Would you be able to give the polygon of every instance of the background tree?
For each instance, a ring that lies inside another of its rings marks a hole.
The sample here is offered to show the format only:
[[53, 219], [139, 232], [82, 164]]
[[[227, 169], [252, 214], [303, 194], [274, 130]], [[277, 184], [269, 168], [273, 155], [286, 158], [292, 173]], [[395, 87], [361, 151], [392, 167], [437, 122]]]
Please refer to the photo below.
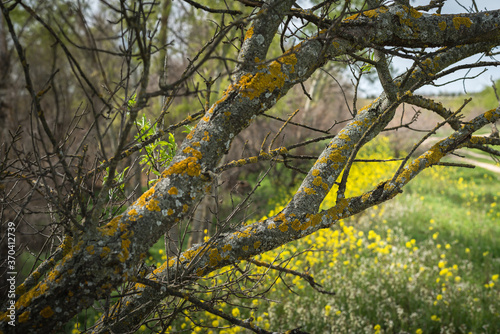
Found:
[[[500, 118], [500, 109], [487, 110], [469, 119], [462, 118], [462, 107], [451, 111], [434, 100], [413, 94], [416, 90], [458, 70], [500, 65], [493, 57], [498, 43], [500, 12], [472, 10], [464, 14], [439, 15], [445, 0], [414, 8], [395, 2], [318, 1], [312, 4], [287, 0], [184, 2], [129, 1], [67, 2], [1, 1], [4, 25], [0, 33], [9, 32], [0, 54], [10, 67], [5, 76], [12, 84], [6, 119], [11, 119], [2, 149], [2, 230], [14, 221], [18, 235], [36, 235], [35, 241], [18, 238], [17, 257], [26, 256], [33, 266], [16, 288], [16, 331], [45, 333], [66, 329], [90, 312], [98, 312], [99, 320], [89, 317], [84, 331], [117, 333], [132, 332], [144, 325], [156, 333], [169, 328], [179, 317], [202, 310], [257, 333], [269, 332], [247, 319], [221, 311], [218, 304], [239, 299], [265, 297], [267, 289], [262, 280], [270, 271], [286, 272], [305, 278], [319, 293], [328, 294], [310, 275], [252, 258], [302, 238], [396, 197], [421, 171], [441, 163], [441, 159], [459, 148], [476, 148], [500, 157], [498, 138], [474, 135], [479, 130]], [[410, 127], [407, 123], [388, 125], [401, 117], [397, 108], [403, 104], [418, 106], [438, 115], [442, 121], [413, 144], [390, 175], [361, 194], [352, 193], [350, 175], [362, 147], [386, 131]], [[271, 216], [259, 203], [259, 187], [275, 172], [291, 194], [285, 206]], [[384, 93], [361, 109], [357, 108], [359, 78], [375, 70]], [[167, 259], [156, 269], [146, 264], [149, 249], [165, 234]], [[426, 150], [417, 151], [423, 141], [447, 125], [452, 133]], [[409, 58], [414, 65], [399, 75], [389, 66], [393, 57]], [[212, 202], [210, 217], [193, 215], [197, 207], [208, 195]], [[352, 73], [354, 89], [346, 89], [335, 77], [347, 69]], [[489, 60], [455, 65], [474, 54], [482, 54]], [[9, 311], [1, 314], [1, 331], [9, 332]], [[7, 49], [15, 51], [19, 62], [4, 56]], [[138, 198], [142, 181], [150, 188]], [[192, 243], [187, 247], [189, 236], [198, 234]], [[321, 208], [327, 196], [335, 199]], [[250, 283], [250, 292], [239, 288]], [[334, 102], [329, 101], [326, 95], [336, 95]], [[268, 268], [263, 274], [255, 269], [259, 267]]]

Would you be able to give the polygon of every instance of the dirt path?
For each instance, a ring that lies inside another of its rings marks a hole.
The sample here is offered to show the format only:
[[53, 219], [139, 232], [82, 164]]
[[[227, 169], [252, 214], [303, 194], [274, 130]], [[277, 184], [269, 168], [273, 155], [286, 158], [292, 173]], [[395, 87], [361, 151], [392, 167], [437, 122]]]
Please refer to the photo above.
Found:
[[[446, 157], [457, 162], [465, 163], [473, 165], [496, 173], [500, 175], [500, 167], [497, 163], [495, 166], [494, 162], [488, 163], [477, 161], [471, 158], [480, 158], [485, 159], [486, 157], [485, 155], [475, 152], [471, 150], [465, 150], [461, 149], [456, 151], [456, 153], [469, 156], [468, 158], [462, 158], [455, 156], [448, 156]], [[425, 141], [422, 145], [430, 145], [444, 138], [440, 138], [432, 137]]]
[[494, 172], [498, 174], [500, 174], [500, 166], [487, 163], [480, 162], [472, 159], [467, 158], [451, 157], [450, 158], [457, 162], [466, 163]]

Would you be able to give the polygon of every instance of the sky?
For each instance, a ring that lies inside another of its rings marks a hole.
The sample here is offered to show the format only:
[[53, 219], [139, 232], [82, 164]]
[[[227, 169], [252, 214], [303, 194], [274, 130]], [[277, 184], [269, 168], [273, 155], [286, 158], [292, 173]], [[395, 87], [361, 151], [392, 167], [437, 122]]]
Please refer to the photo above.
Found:
[[[469, 72], [463, 70], [446, 77], [446, 80], [437, 80], [435, 84], [442, 84], [451, 80], [459, 79], [465, 75], [472, 77], [479, 75], [478, 77], [470, 80], [459, 80], [442, 87], [427, 86], [416, 91], [421, 94], [432, 95], [440, 93], [465, 93], [463, 92], [471, 93], [481, 91], [487, 86], [491, 86], [491, 79], [496, 80], [500, 79], [500, 68], [490, 67], [485, 73], [479, 74], [485, 69], [474, 69]], [[447, 0], [442, 10], [442, 14], [459, 13], [465, 13], [472, 8], [472, 0]], [[479, 10], [491, 10], [500, 9], [500, 0], [474, 0]], [[362, 95], [379, 95], [382, 90], [381, 85], [367, 82], [362, 82], [361, 87], [362, 91]], [[394, 59], [393, 64], [394, 68], [400, 73], [411, 66], [412, 62], [399, 59]], [[416, 6], [429, 4], [430, 0], [411, 0], [410, 4], [415, 7]], [[463, 63], [471, 63], [479, 58], [475, 56], [464, 61]], [[493, 60], [490, 58], [482, 58], [483, 61]], [[500, 61], [500, 55], [494, 59]]]

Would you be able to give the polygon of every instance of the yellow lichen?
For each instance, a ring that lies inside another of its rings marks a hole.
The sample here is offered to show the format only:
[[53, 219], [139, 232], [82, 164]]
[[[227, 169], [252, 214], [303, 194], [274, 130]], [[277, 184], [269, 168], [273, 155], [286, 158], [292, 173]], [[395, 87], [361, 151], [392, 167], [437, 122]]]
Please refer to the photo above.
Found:
[[63, 252], [63, 255], [67, 255], [70, 251], [72, 247], [73, 238], [70, 236], [65, 236], [63, 240], [63, 241], [59, 247], [62, 248]]
[[468, 18], [466, 17], [454, 17], [453, 19], [453, 23], [456, 30], [460, 30], [458, 29], [463, 25], [467, 27], [468, 28], [472, 25], [472, 21]]
[[315, 177], [315, 178], [312, 183], [314, 184], [312, 185], [318, 186], [318, 187], [322, 185], [322, 178], [319, 176]]
[[282, 65], [292, 65], [290, 72], [294, 73], [294, 66], [297, 62], [297, 59], [294, 53], [289, 53], [272, 62], [267, 68], [268, 72], [261, 72], [254, 74], [247, 74], [242, 76], [240, 80], [235, 86], [234, 88], [239, 88], [242, 96], [251, 99], [258, 97], [267, 91], [272, 92], [276, 89], [282, 88], [288, 77], [282, 70]]
[[193, 177], [195, 176], [199, 176], [201, 172], [201, 167], [199, 163], [197, 158], [193, 157], [189, 157], [173, 165], [163, 173], [163, 177], [165, 177], [174, 174], [186, 174]]
[[251, 38], [253, 36], [254, 32], [254, 27], [252, 27], [254, 26], [250, 27], [247, 31], [245, 35], [245, 40]]
[[422, 13], [418, 11], [413, 8], [410, 8], [409, 13], [410, 11], [410, 15], [414, 18], [418, 19], [419, 18], [423, 15]]
[[297, 231], [300, 230], [301, 226], [301, 224], [299, 220], [298, 219], [294, 219], [296, 220], [292, 221], [291, 226], [293, 229]]
[[314, 189], [305, 187], [304, 190], [305, 193], [309, 195], [313, 195], [317, 193], [316, 192]]
[[101, 251], [100, 257], [102, 258], [106, 257], [110, 252], [112, 250], [108, 247], [106, 246], [102, 248], [102, 253]]
[[123, 236], [122, 237], [121, 246], [122, 250], [118, 256], [118, 259], [121, 261], [119, 262], [124, 262], [129, 258], [130, 252], [129, 254], [129, 249], [131, 242], [131, 241]]
[[16, 308], [20, 308], [18, 307], [21, 306], [25, 307], [29, 306], [32, 300], [37, 297], [44, 294], [48, 289], [48, 285], [45, 283], [40, 282], [33, 288], [32, 289], [21, 296], [20, 297], [16, 303]]
[[176, 187], [171, 187], [168, 191], [169, 194], [172, 195], [177, 195], [178, 193], [178, 191]]
[[261, 243], [261, 241], [256, 241], [254, 244], [254, 249], [258, 249], [260, 247]]
[[214, 248], [209, 251], [209, 262], [210, 266], [215, 266], [219, 263], [218, 262], [222, 260], [222, 259], [217, 248]]
[[92, 255], [95, 253], [94, 246], [95, 245], [88, 245], [90, 246], [86, 247], [87, 252]]
[[447, 27], [447, 23], [444, 21], [443, 21], [439, 23], [438, 26], [441, 31], [444, 31], [446, 28]]
[[[201, 152], [191, 147], [186, 147], [183, 151], [183, 153], [190, 154], [194, 157], [201, 160], [202, 156]], [[206, 131], [205, 133], [207, 133]]]
[[484, 113], [484, 117], [490, 122], [492, 122], [493, 118], [495, 115], [496, 109], [491, 109]]
[[203, 136], [202, 141], [204, 141], [208, 142], [210, 138], [208, 131], [204, 131], [204, 138]]
[[146, 204], [146, 200], [155, 193], [155, 191], [154, 187], [152, 187], [143, 194], [134, 204], [139, 206], [142, 207]]
[[158, 200], [155, 198], [154, 198], [149, 201], [148, 202], [146, 206], [147, 210], [152, 211], [161, 211], [161, 210], [158, 204], [159, 204], [159, 200]]
[[48, 306], [46, 307], [40, 311], [40, 315], [45, 318], [49, 318], [53, 316], [54, 312], [51, 308], [52, 307]]
[[24, 312], [20, 315], [18, 319], [19, 323], [23, 323], [28, 321], [29, 320], [30, 312], [28, 311], [26, 311]]
[[101, 232], [104, 235], [111, 236], [115, 234], [117, 232], [118, 228], [118, 224], [120, 220], [122, 217], [122, 215], [119, 215], [111, 220], [109, 223], [102, 227], [98, 228]]

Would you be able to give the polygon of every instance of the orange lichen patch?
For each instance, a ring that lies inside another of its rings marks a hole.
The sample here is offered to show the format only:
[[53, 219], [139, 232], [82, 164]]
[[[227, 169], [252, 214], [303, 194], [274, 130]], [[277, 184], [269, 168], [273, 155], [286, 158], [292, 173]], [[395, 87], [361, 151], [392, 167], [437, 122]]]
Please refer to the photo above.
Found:
[[197, 268], [196, 274], [198, 277], [202, 277], [205, 271], [205, 269], [203, 268], [199, 268], [198, 270]]
[[[32, 275], [35, 280], [37, 280], [41, 277], [41, 273], [38, 271], [34, 271]], [[51, 259], [51, 262], [53, 262], [52, 260], [54, 259]]]
[[168, 268], [170, 268], [174, 266], [176, 262], [176, 259], [171, 259], [168, 261], [163, 262], [163, 264], [152, 272], [153, 276], [154, 275], [158, 274], [162, 272]]
[[347, 159], [343, 156], [342, 155], [340, 150], [335, 150], [335, 151], [330, 153], [328, 157], [329, 160], [335, 163], [344, 163], [346, 160]]
[[[21, 295], [25, 293], [26, 291], [26, 285], [25, 287], [24, 283], [21, 283], [16, 289], [16, 291], [15, 289], [16, 294]], [[37, 279], [39, 278], [34, 278]]]
[[94, 246], [95, 245], [88, 245], [90, 246], [86, 247], [87, 252], [92, 255], [95, 253]]
[[158, 204], [159, 204], [159, 200], [158, 200], [155, 198], [154, 198], [147, 202], [146, 209], [150, 211], [161, 211], [161, 210]]
[[243, 251], [247, 252], [249, 248], [249, 246], [243, 246], [242, 249]]
[[254, 26], [250, 27], [247, 31], [245, 35], [245, 40], [251, 38], [253, 36], [254, 32], [254, 27], [252, 27]]
[[103, 258], [107, 256], [111, 251], [112, 250], [108, 247], [106, 246], [102, 248], [102, 253], [101, 251], [100, 257]]
[[355, 14], [344, 19], [344, 21], [353, 21], [357, 19], [357, 18], [362, 14], [359, 13]]
[[447, 25], [447, 24], [444, 20], [442, 23], [441, 21], [438, 25], [439, 29], [442, 31], [444, 31], [446, 29]]
[[253, 246], [254, 246], [254, 249], [258, 249], [260, 247], [261, 243], [261, 241], [256, 241]]
[[169, 215], [169, 216], [173, 214], [174, 212], [170, 207], [167, 211], [167, 215]]
[[258, 157], [254, 156], [255, 157], [250, 157], [249, 159], [250, 163], [254, 163], [258, 162]]
[[414, 18], [418, 19], [419, 18], [423, 15], [422, 13], [413, 8], [410, 8], [409, 11], [410, 15]]
[[361, 15], [366, 16], [364, 17], [374, 18], [378, 16], [378, 15], [382, 13], [385, 13], [389, 10], [385, 7], [381, 7], [376, 9], [375, 9], [362, 12], [362, 13], [355, 14], [344, 19], [344, 21], [348, 21], [355, 20]]
[[472, 21], [469, 18], [465, 17], [455, 17], [451, 20], [453, 20], [453, 23], [456, 30], [460, 30], [458, 29], [463, 25], [467, 27], [468, 28], [472, 25]]
[[298, 219], [294, 219], [296, 220], [292, 221], [291, 226], [295, 231], [297, 231], [301, 229], [301, 224], [299, 220]]
[[322, 185], [322, 178], [319, 176], [315, 177], [315, 178], [312, 183], [314, 184], [312, 185], [318, 186], [318, 187]]
[[289, 53], [272, 62], [267, 68], [268, 73], [260, 72], [253, 75], [249, 74], [243, 75], [238, 83], [236, 84], [234, 88], [239, 88], [242, 96], [251, 99], [258, 97], [267, 91], [272, 92], [276, 89], [282, 88], [288, 76], [283, 72], [282, 67], [284, 65], [292, 65], [290, 72], [294, 73], [294, 66], [297, 62], [297, 59], [294, 53]]
[[282, 222], [278, 227], [278, 229], [282, 232], [286, 232], [288, 229], [288, 223], [286, 222]]
[[177, 195], [178, 193], [178, 191], [176, 187], [171, 187], [168, 191], [169, 194], [172, 195]]
[[320, 170], [319, 169], [315, 169], [312, 171], [312, 175], [314, 176], [318, 176], [320, 174]]
[[121, 243], [121, 247], [122, 251], [119, 253], [118, 258], [121, 261], [119, 262], [124, 262], [128, 259], [130, 255], [129, 248], [131, 244], [131, 242], [128, 238], [129, 234], [127, 233], [125, 233], [125, 234], [121, 236], [122, 240]]
[[[202, 156], [201, 152], [191, 147], [186, 147], [183, 151], [183, 153], [190, 154], [194, 157], [201, 160]], [[205, 132], [207, 133], [206, 130]]]
[[129, 211], [128, 214], [130, 216], [134, 216], [138, 214], [137, 210], [135, 209], [133, 209]]
[[227, 245], [223, 246], [222, 250], [225, 252], [231, 251], [232, 250], [232, 246], [229, 244], [225, 244]]
[[436, 163], [444, 156], [444, 153], [438, 148], [434, 147], [430, 149], [428, 154], [426, 154], [427, 161], [426, 166], [427, 167]]
[[339, 199], [335, 206], [327, 210], [328, 215], [333, 219], [336, 220], [341, 218], [343, 212], [347, 206], [348, 206], [349, 202], [347, 199], [343, 198], [344, 199]]
[[208, 131], [204, 131], [204, 137], [202, 137], [202, 141], [204, 141], [208, 142], [210, 138]]
[[117, 232], [118, 228], [118, 224], [120, 220], [122, 217], [122, 215], [119, 215], [111, 220], [109, 223], [104, 226], [98, 228], [98, 229], [103, 235], [110, 236], [114, 235]]
[[252, 229], [251, 227], [247, 227], [246, 229], [241, 232], [242, 231], [238, 231], [233, 234], [238, 238], [246, 238], [251, 236], [251, 233], [250, 233]]
[[23, 323], [28, 321], [29, 320], [30, 312], [28, 311], [26, 311], [24, 312], [20, 315], [18, 319], [19, 323]]
[[208, 123], [210, 119], [210, 117], [211, 116], [207, 115], [203, 117], [202, 120]]
[[316, 192], [314, 189], [305, 187], [304, 190], [305, 193], [309, 195], [313, 195], [317, 193]]
[[346, 141], [351, 141], [351, 140], [350, 136], [346, 133], [344, 132], [346, 131], [342, 131], [338, 134], [338, 138]]
[[209, 252], [209, 265], [212, 266], [216, 266], [222, 259], [217, 248], [212, 248]]
[[70, 236], [65, 236], [63, 240], [63, 241], [59, 247], [60, 248], [63, 250], [63, 256], [69, 253], [72, 247], [73, 238]]
[[44, 282], [40, 282], [33, 288], [21, 296], [19, 298], [17, 302], [16, 303], [16, 308], [18, 308], [21, 306], [26, 307], [30, 305], [32, 300], [37, 297], [44, 294], [48, 289], [48, 285]]
[[286, 147], [281, 147], [279, 148], [278, 148], [274, 151], [278, 151], [280, 154], [284, 154], [288, 153], [288, 151]]
[[183, 212], [185, 213], [189, 210], [189, 206], [186, 204], [184, 204], [183, 207]]
[[[198, 159], [194, 157], [189, 157], [173, 165], [168, 169], [164, 171], [162, 176], [165, 177], [174, 174], [186, 174], [193, 177], [195, 176], [199, 176], [201, 172], [201, 166], [197, 163]], [[194, 148], [193, 151], [197, 151]], [[201, 152], [200, 155], [201, 157]]]
[[198, 255], [203, 249], [202, 247], [196, 247], [198, 248], [186, 250], [185, 252], [181, 254], [181, 258], [182, 256], [185, 260], [190, 261]]
[[52, 310], [50, 306], [48, 306], [46, 307], [40, 311], [40, 315], [45, 318], [49, 318], [53, 316], [54, 315], [54, 311]]
[[300, 228], [300, 230], [305, 230], [311, 226], [311, 220], [309, 220], [303, 223], [301, 223]]
[[484, 117], [490, 122], [492, 122], [494, 118], [496, 111], [496, 109], [492, 109], [484, 113]]
[[155, 191], [154, 187], [152, 187], [144, 193], [134, 204], [138, 205], [138, 206], [142, 207], [146, 204], [146, 200], [155, 193]]

